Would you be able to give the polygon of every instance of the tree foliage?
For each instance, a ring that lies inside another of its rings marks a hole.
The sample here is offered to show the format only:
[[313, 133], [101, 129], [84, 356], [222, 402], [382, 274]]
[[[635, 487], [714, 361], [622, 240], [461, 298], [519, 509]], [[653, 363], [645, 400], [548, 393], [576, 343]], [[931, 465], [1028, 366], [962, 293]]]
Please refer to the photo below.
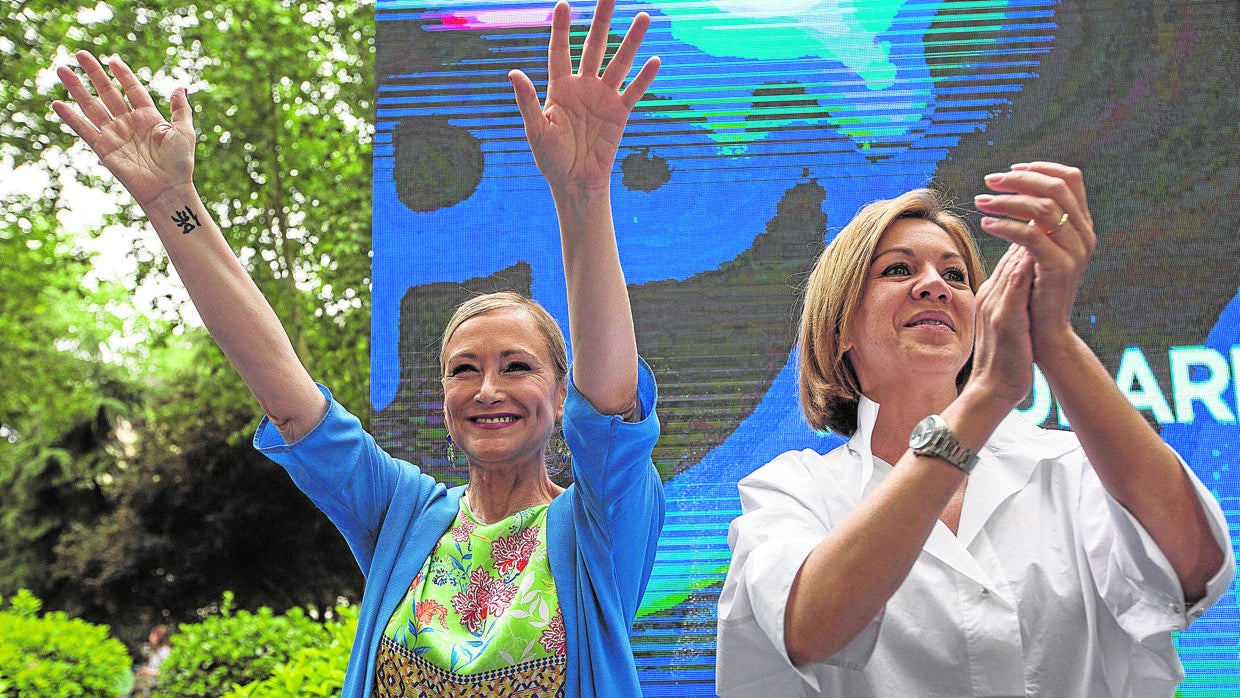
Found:
[[[18, 0], [0, 9], [0, 170], [39, 184], [39, 191], [4, 196], [0, 223], [0, 349], [6, 357], [0, 385], [0, 591], [31, 587], [51, 606], [96, 621], [109, 621], [127, 638], [140, 638], [153, 623], [183, 620], [230, 588], [255, 605], [330, 607], [338, 595], [356, 593], [360, 579], [347, 548], [279, 470], [248, 446], [258, 407], [206, 333], [181, 319], [175, 295], [159, 294], [139, 308], [134, 289], [172, 276], [165, 256], [128, 232], [146, 226], [141, 214], [49, 109], [51, 99], [65, 97], [51, 70], [81, 48], [125, 58], [164, 106], [175, 85], [189, 85], [198, 140], [195, 182], [229, 240], [283, 321], [303, 362], [355, 413], [367, 415], [369, 304], [369, 157], [373, 84], [373, 17], [367, 0], [328, 2], [288, 0], [173, 2], [166, 0], [104, 0], [92, 5], [41, 0]], [[97, 282], [82, 234], [102, 245], [126, 246], [135, 273], [120, 285]], [[98, 229], [79, 232], [67, 224], [84, 203], [79, 184], [117, 195]]]

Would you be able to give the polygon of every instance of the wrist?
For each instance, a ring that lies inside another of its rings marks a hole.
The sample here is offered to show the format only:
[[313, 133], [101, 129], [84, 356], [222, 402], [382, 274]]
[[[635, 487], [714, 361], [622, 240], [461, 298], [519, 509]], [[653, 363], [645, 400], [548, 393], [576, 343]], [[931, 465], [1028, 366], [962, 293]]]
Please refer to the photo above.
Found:
[[578, 208], [610, 202], [610, 182], [605, 182], [599, 185], [589, 185], [577, 183], [551, 183], [550, 187], [554, 201], [558, 206], [562, 204], [571, 207]]
[[187, 183], [171, 184], [145, 201], [138, 201], [139, 206], [151, 217], [183, 209], [196, 203], [200, 202], [200, 198], [192, 181]]
[[1014, 402], [1010, 399], [971, 381], [958, 396], [941, 414], [960, 443], [974, 452], [978, 452], [999, 424], [1020, 401]]
[[1072, 326], [1068, 325], [1058, 331], [1047, 333], [1038, 333], [1033, 336], [1033, 358], [1043, 372], [1054, 372], [1056, 367], [1076, 359], [1081, 355], [1082, 350], [1089, 351], [1083, 340], [1075, 332]]

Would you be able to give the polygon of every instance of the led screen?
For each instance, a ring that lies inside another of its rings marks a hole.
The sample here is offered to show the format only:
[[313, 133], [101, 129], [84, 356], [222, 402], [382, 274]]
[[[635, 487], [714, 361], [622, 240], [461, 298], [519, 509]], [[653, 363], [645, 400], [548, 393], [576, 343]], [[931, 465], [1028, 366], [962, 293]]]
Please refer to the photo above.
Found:
[[[668, 514], [654, 573], [633, 635], [639, 670], [647, 695], [713, 695], [715, 606], [729, 558], [726, 527], [739, 510], [736, 481], [786, 449], [832, 449], [840, 439], [811, 431], [799, 413], [794, 374], [800, 283], [823, 244], [865, 203], [930, 183], [952, 194], [974, 225], [979, 215], [966, 207], [987, 173], [1033, 158], [1058, 160], [1083, 168], [1100, 243], [1076, 306], [1074, 325], [1116, 377], [1120, 386], [1218, 497], [1240, 540], [1240, 433], [1236, 384], [1240, 373], [1240, 102], [1231, 84], [1240, 70], [1240, 10], [1234, 0], [1170, 2], [948, 0], [747, 2], [739, 0], [620, 2], [612, 29], [615, 44], [638, 10], [654, 18], [638, 63], [657, 53], [664, 67], [630, 121], [612, 180], [617, 234], [637, 324], [639, 348], [658, 375], [663, 435], [654, 453], [668, 496]], [[510, 287], [534, 295], [568, 328], [557, 229], [550, 195], [530, 156], [505, 73], [518, 67], [544, 86], [550, 2], [379, 2], [377, 6], [377, 121], [374, 162], [373, 429], [386, 448], [455, 483], [465, 475], [446, 461], [437, 358], [439, 334], [453, 306], [472, 292]], [[1240, 692], [1239, 611], [1234, 590], [1177, 640], [1188, 675], [1182, 695]], [[1051, 429], [1065, 424], [1043, 381], [1019, 409]], [[576, 45], [589, 22], [590, 2], [574, 6]], [[993, 264], [1004, 245], [982, 239], [983, 251]]]

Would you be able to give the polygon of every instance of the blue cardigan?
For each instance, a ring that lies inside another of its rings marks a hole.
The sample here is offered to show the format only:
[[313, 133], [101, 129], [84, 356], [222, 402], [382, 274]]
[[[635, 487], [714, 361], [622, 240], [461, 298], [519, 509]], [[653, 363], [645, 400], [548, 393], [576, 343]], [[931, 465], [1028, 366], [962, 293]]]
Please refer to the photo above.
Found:
[[[650, 368], [640, 359], [638, 398], [643, 418], [635, 423], [599, 414], [570, 382], [563, 421], [564, 437], [572, 452], [574, 483], [549, 506], [547, 529], [549, 561], [565, 623], [567, 639], [566, 696], [637, 696], [641, 693], [628, 635], [649, 578], [664, 517], [664, 493], [650, 454], [660, 432], [655, 410], [658, 395]], [[447, 488], [416, 467], [385, 453], [350, 414], [320, 386], [331, 405], [321, 423], [291, 446], [265, 417], [254, 436], [255, 447], [287, 470], [297, 485], [342, 532], [366, 578], [360, 617], [342, 693], [345, 698], [368, 698], [373, 693], [376, 649], [385, 626], [433, 548], [455, 518], [464, 487]]]

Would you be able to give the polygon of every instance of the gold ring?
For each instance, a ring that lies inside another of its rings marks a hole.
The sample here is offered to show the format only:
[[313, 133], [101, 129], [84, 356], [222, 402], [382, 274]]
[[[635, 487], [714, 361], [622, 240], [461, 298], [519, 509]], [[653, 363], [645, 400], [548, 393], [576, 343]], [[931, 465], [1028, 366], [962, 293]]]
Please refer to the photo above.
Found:
[[1044, 231], [1046, 235], [1052, 235], [1056, 232], [1068, 222], [1070, 217], [1068, 212], [1064, 212], [1055, 227]]

